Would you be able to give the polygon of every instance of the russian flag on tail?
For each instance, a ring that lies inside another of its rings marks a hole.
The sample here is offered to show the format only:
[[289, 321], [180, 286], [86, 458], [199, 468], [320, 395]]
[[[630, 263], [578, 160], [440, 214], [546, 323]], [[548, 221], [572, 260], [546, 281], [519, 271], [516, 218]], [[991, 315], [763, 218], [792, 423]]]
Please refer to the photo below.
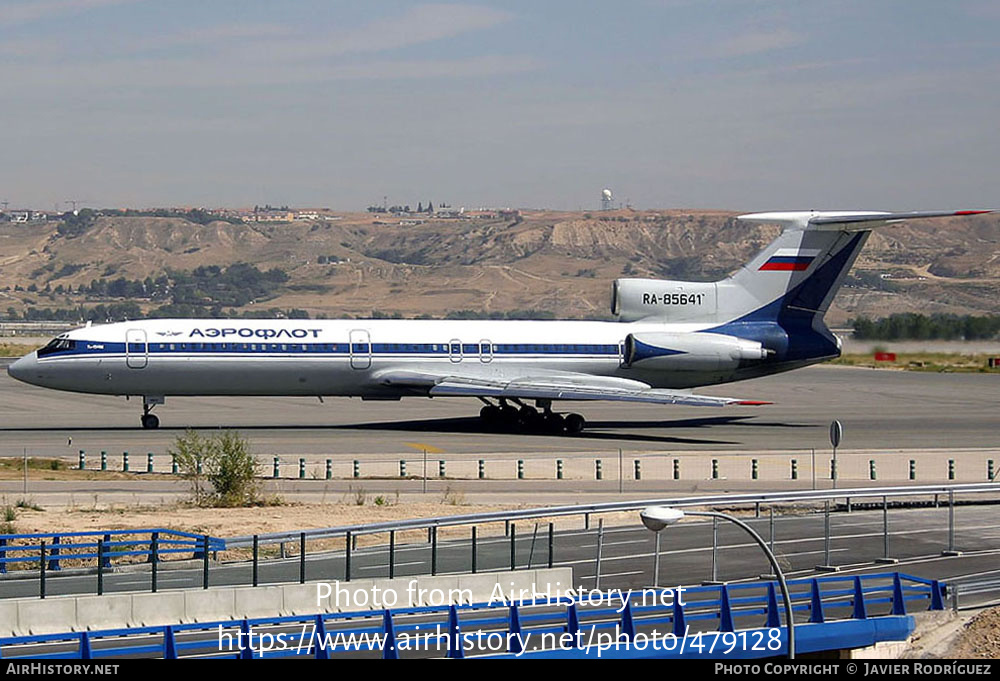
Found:
[[803, 271], [807, 270], [819, 253], [819, 250], [795, 249], [779, 249], [758, 269], [761, 271]]

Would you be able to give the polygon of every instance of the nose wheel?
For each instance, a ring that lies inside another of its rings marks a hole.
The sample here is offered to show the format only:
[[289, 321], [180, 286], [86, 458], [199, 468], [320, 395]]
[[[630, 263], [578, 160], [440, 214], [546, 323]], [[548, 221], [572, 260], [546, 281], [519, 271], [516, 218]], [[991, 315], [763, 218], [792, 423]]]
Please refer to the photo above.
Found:
[[143, 414], [140, 419], [141, 424], [143, 429], [151, 430], [159, 428], [159, 420], [157, 416], [151, 413], [153, 408], [158, 405], [164, 403], [165, 399], [163, 396], [143, 396]]

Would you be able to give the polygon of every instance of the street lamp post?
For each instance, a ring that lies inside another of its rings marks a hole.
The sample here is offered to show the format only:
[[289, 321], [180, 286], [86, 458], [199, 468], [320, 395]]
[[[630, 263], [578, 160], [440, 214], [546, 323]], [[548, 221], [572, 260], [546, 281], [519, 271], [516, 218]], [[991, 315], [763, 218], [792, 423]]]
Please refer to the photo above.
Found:
[[788, 638], [788, 659], [795, 659], [795, 641], [794, 618], [790, 595], [784, 575], [773, 553], [758, 533], [745, 523], [734, 516], [714, 511], [687, 511], [669, 507], [647, 507], [639, 515], [645, 527], [656, 534], [656, 564], [654, 568], [654, 586], [658, 586], [659, 550], [659, 534], [661, 530], [680, 521], [685, 515], [723, 519], [732, 522], [747, 532], [764, 552], [778, 581], [784, 603]]
[[641, 512], [640, 516], [644, 525], [655, 533], [654, 566], [654, 577], [653, 582], [655, 588], [659, 586], [660, 540], [660, 531], [683, 518], [684, 512], [677, 509], [665, 507], [649, 507]]

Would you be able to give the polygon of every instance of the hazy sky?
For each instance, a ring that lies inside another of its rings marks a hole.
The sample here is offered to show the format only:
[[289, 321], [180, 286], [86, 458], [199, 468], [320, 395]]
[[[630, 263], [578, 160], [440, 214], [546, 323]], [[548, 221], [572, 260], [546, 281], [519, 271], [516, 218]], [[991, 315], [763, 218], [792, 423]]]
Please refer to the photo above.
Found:
[[605, 185], [637, 207], [691, 207], [737, 209], [834, 208], [898, 209], [1000, 207], [997, 185], [1000, 139], [1000, 4], [993, 0], [848, 0], [817, 2], [757, 0], [639, 0], [621, 3], [561, 0], [428, 4], [390, 1], [248, 0], [0, 0], [0, 150], [0, 200], [47, 209], [72, 198], [91, 206], [246, 205], [269, 203], [361, 209], [388, 196], [391, 202], [594, 209]]

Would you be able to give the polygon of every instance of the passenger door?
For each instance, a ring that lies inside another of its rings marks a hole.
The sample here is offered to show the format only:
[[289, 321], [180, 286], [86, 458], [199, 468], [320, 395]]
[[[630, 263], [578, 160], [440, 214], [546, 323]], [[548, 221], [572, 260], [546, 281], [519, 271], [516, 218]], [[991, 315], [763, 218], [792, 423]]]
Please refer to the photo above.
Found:
[[371, 366], [372, 358], [372, 349], [368, 330], [360, 329], [350, 330], [349, 339], [349, 344], [350, 364], [353, 369], [367, 369]]
[[449, 344], [449, 357], [451, 362], [458, 363], [462, 361], [463, 357], [463, 351], [462, 344], [460, 339], [452, 339]]
[[493, 357], [492, 348], [492, 342], [488, 339], [482, 339], [479, 344], [480, 350], [480, 360], [484, 363], [488, 363], [492, 361]]
[[146, 367], [148, 362], [148, 346], [146, 332], [142, 329], [130, 329], [126, 331], [126, 363], [127, 367], [135, 369], [141, 369]]

